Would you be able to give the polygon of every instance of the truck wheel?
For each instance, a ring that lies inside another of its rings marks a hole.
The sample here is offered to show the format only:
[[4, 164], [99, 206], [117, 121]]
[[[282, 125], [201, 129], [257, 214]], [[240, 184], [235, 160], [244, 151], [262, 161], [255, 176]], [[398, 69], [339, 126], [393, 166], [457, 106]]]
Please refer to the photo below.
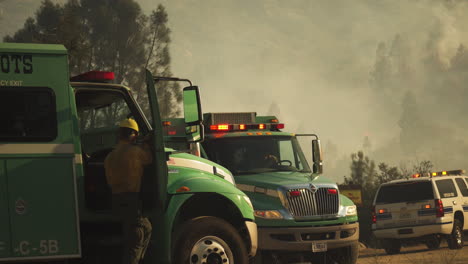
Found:
[[448, 241], [448, 247], [451, 249], [460, 249], [462, 248], [464, 243], [463, 239], [463, 235], [462, 226], [459, 220], [455, 218], [454, 223], [454, 224], [452, 232], [449, 237], [447, 243]]
[[383, 243], [383, 247], [386, 253], [390, 255], [396, 254], [400, 253], [401, 249], [401, 245], [400, 241], [396, 240], [384, 240]]
[[425, 242], [425, 246], [426, 245], [428, 249], [438, 249], [440, 247], [441, 241], [436, 235], [434, 238], [429, 240]]
[[353, 245], [337, 249], [334, 249], [329, 251], [325, 253], [326, 255], [326, 263], [347, 264], [356, 264], [359, 254], [359, 245], [360, 244], [357, 243], [353, 244]]
[[179, 230], [175, 246], [173, 249], [175, 264], [249, 264], [247, 249], [241, 237], [235, 228], [230, 224], [224, 220], [216, 217], [199, 217], [186, 222]]

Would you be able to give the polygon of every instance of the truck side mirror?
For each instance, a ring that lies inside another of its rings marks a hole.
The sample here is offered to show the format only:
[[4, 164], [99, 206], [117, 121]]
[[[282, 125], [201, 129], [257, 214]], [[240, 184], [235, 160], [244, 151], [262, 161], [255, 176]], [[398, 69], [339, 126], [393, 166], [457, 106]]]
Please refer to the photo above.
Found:
[[322, 156], [322, 152], [319, 139], [313, 139], [312, 142], [312, 155], [313, 167], [312, 169], [313, 173], [319, 174], [323, 173]]
[[184, 119], [185, 117], [186, 131], [187, 142], [199, 142], [203, 141], [204, 135], [204, 131], [202, 123], [202, 115], [200, 99], [199, 90], [197, 86], [188, 86], [183, 89]]

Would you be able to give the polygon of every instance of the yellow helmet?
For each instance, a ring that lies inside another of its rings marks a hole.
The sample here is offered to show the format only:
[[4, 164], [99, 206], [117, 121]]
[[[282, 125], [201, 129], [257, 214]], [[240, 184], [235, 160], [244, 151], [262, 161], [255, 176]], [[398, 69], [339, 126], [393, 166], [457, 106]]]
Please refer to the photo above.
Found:
[[138, 132], [139, 130], [138, 125], [134, 119], [125, 119], [120, 122], [119, 127], [124, 127], [132, 129]]

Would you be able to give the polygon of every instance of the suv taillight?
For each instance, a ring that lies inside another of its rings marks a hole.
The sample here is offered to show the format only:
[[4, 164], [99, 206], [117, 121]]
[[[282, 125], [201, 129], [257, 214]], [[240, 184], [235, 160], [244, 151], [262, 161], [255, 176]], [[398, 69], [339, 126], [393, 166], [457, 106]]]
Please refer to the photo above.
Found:
[[436, 216], [437, 217], [443, 217], [444, 215], [444, 208], [443, 203], [441, 199], [435, 199]]
[[372, 214], [371, 218], [372, 216], [372, 223], [374, 223], [375, 225], [376, 221], [376, 215], [375, 206], [373, 206], [372, 209], [371, 216]]

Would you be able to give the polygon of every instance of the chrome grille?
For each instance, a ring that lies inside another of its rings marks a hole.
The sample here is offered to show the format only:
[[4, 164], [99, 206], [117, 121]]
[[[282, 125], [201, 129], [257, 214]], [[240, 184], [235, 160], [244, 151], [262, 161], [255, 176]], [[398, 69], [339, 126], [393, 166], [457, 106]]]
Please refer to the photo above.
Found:
[[[333, 188], [318, 188], [314, 194], [310, 189], [304, 188], [300, 188], [298, 189], [289, 189], [286, 193], [286, 206], [289, 210], [292, 215], [296, 218], [330, 215], [337, 215], [339, 208], [339, 194], [329, 194], [327, 190]], [[301, 195], [295, 196], [290, 196], [289, 193], [293, 191], [299, 191]]]

